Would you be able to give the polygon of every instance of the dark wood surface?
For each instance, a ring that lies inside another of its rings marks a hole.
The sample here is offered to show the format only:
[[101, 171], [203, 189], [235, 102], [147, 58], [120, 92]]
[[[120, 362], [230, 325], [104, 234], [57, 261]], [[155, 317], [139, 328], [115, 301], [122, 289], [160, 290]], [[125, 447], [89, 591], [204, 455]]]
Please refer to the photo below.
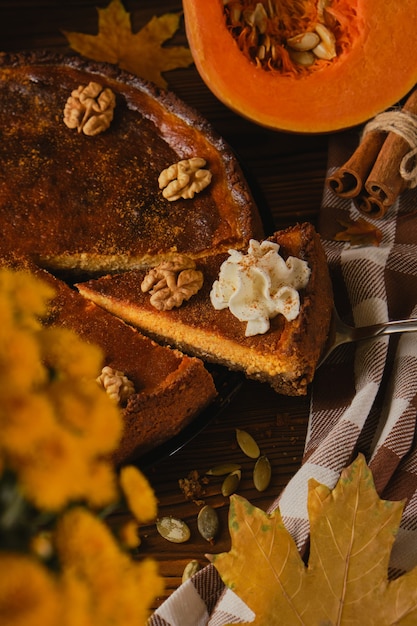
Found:
[[[144, 469], [156, 493], [159, 503], [159, 516], [170, 515], [186, 520], [191, 529], [191, 540], [183, 544], [171, 544], [159, 536], [153, 524], [143, 528], [139, 556], [152, 555], [159, 563], [160, 570], [166, 581], [165, 595], [157, 600], [156, 606], [179, 585], [184, 567], [191, 559], [196, 559], [203, 565], [207, 564], [205, 553], [227, 551], [230, 546], [227, 525], [228, 499], [221, 495], [222, 478], [211, 479], [205, 487], [204, 502], [217, 508], [221, 521], [220, 533], [215, 545], [209, 545], [197, 532], [197, 516], [200, 505], [186, 499], [177, 482], [196, 470], [203, 476], [206, 471], [219, 463], [234, 461], [242, 464], [242, 479], [238, 492], [260, 508], [267, 509], [300, 465], [307, 425], [309, 398], [289, 398], [278, 395], [266, 385], [245, 381], [220, 414], [213, 418], [204, 430], [173, 455]], [[328, 136], [287, 134], [264, 129], [231, 112], [216, 99], [202, 82], [195, 67], [166, 73], [170, 89], [186, 102], [200, 111], [227, 141], [239, 157], [261, 208], [271, 213], [276, 229], [303, 220], [315, 222], [320, 204], [325, 174]], [[64, 52], [69, 49], [63, 31], [74, 31], [95, 34], [97, 26], [97, 7], [105, 7], [109, 2], [88, 2], [81, 0], [56, 0], [32, 1], [11, 0], [0, 2], [0, 51], [16, 51], [22, 49], [51, 48]], [[236, 445], [235, 428], [246, 429], [255, 436], [263, 453], [269, 457], [273, 469], [271, 485], [264, 493], [254, 490], [252, 479], [253, 460], [247, 459]], [[124, 5], [131, 15], [133, 31], [137, 31], [154, 15], [181, 10], [181, 0], [124, 0]], [[172, 41], [176, 44], [186, 44], [183, 26]]]

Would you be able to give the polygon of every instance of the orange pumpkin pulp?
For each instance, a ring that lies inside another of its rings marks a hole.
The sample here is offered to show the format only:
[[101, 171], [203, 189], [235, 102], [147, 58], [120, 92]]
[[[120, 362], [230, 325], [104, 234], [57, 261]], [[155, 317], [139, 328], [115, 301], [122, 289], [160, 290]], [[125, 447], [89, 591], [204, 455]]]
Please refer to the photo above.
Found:
[[[187, 38], [199, 73], [213, 93], [228, 107], [247, 118], [268, 128], [304, 133], [319, 133], [339, 130], [362, 123], [400, 100], [417, 83], [417, 62], [413, 54], [417, 46], [417, 1], [410, 0], [315, 0], [183, 0]], [[297, 41], [306, 37], [318, 36], [322, 52], [316, 57], [314, 49], [296, 50]]]

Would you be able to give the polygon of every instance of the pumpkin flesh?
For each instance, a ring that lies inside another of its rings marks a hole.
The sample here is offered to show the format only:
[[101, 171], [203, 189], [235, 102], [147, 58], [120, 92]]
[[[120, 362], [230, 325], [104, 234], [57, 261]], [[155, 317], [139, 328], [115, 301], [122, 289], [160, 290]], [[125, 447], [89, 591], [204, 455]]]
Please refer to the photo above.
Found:
[[[340, 0], [315, 2], [311, 0], [264, 0], [260, 2], [249, 0], [183, 0], [187, 36], [197, 69], [209, 88], [225, 105], [250, 120], [273, 129], [307, 133], [329, 132], [354, 126], [369, 119], [401, 99], [417, 83], [417, 62], [412, 55], [417, 43], [417, 1], [404, 0], [400, 3], [393, 0]], [[336, 54], [330, 60], [316, 59], [312, 65], [303, 67], [290, 60], [288, 40], [292, 37], [314, 29], [321, 21], [334, 37]], [[275, 45], [274, 60], [257, 53], [267, 37], [269, 46]], [[265, 32], [259, 32], [265, 25], [265, 19], [258, 24], [253, 16], [255, 11], [268, 18]]]

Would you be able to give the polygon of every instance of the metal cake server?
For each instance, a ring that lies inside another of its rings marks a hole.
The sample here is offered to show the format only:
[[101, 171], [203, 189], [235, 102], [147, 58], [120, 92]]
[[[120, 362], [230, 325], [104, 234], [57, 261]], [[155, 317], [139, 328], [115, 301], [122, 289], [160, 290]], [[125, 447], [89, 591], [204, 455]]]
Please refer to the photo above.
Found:
[[398, 333], [413, 332], [417, 332], [417, 318], [390, 321], [362, 327], [353, 327], [343, 322], [340, 318], [336, 310], [334, 308], [332, 319], [332, 325], [326, 347], [317, 365], [318, 368], [338, 346], [343, 344], [365, 340]]

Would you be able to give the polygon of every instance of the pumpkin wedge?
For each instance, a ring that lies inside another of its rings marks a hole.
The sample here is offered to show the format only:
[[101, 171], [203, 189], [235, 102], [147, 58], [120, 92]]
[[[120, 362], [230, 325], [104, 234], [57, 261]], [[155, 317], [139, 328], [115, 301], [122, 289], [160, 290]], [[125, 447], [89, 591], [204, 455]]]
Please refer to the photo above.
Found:
[[268, 128], [304, 133], [321, 133], [345, 129], [364, 122], [394, 104], [409, 92], [417, 81], [417, 0], [286, 0], [183, 0], [186, 33], [196, 66], [203, 80], [218, 99], [240, 115]]

